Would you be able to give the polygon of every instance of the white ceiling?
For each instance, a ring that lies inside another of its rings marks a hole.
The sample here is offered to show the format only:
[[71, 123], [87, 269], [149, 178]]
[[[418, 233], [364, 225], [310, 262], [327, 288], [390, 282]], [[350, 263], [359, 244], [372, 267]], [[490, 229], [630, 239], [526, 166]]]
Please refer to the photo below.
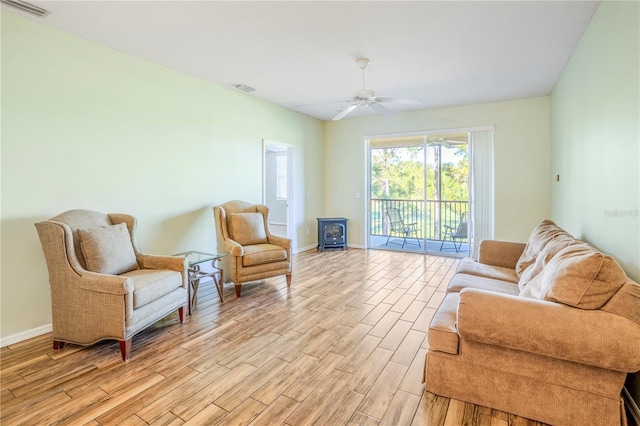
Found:
[[[367, 70], [367, 87], [382, 97], [420, 98], [421, 105], [384, 104], [393, 112], [526, 98], [549, 94], [570, 57], [598, 5], [596, 1], [310, 1], [106, 1], [30, 1], [52, 13], [42, 18], [22, 13], [2, 3], [3, 9], [113, 48], [227, 87], [240, 83], [256, 88], [251, 95], [324, 120], [330, 120], [362, 85], [362, 74], [354, 59], [365, 56], [371, 60]], [[350, 117], [374, 113], [367, 108], [358, 108]]]

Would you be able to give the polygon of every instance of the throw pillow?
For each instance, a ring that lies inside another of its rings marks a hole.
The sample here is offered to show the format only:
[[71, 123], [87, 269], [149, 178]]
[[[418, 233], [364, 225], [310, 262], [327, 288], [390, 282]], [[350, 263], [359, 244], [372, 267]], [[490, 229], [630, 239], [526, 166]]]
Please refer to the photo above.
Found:
[[551, 238], [537, 256], [534, 263], [528, 266], [520, 275], [518, 285], [521, 291], [534, 277], [542, 272], [547, 264], [551, 261], [556, 254], [569, 245], [576, 243], [576, 240], [571, 235], [564, 233], [558, 233]]
[[613, 258], [593, 250], [585, 242], [568, 246], [558, 252], [545, 267], [543, 272], [534, 277], [524, 288], [521, 292], [521, 296], [556, 302], [583, 309], [599, 309], [622, 287], [627, 280], [626, 274]]
[[263, 214], [255, 212], [257, 213], [233, 213], [229, 214], [227, 225], [230, 238], [243, 246], [248, 245], [261, 244], [265, 244], [268, 242], [264, 223]]
[[543, 220], [531, 233], [524, 250], [516, 265], [516, 273], [519, 279], [526, 268], [535, 263], [537, 257], [549, 241], [557, 235], [561, 233], [569, 235], [563, 229], [559, 227], [551, 220]]
[[81, 249], [85, 259], [87, 270], [94, 272], [114, 275], [118, 275], [138, 268], [135, 253], [133, 249], [129, 232], [125, 223], [121, 223], [116, 225], [106, 226], [88, 229], [78, 229], [78, 236], [80, 240]]

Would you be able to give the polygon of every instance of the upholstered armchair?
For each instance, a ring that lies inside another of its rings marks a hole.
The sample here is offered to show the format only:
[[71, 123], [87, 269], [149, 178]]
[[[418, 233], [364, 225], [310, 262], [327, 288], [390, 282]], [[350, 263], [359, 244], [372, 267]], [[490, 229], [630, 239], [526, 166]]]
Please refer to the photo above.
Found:
[[228, 255], [221, 259], [224, 278], [234, 282], [236, 295], [240, 298], [242, 283], [260, 280], [275, 276], [286, 275], [287, 287], [291, 286], [291, 240], [270, 234], [268, 223], [268, 207], [264, 205], [257, 205], [242, 201], [235, 200], [213, 207], [217, 239], [217, 251]]
[[53, 338], [53, 349], [62, 349], [65, 343], [90, 345], [102, 340], [118, 339], [123, 360], [129, 360], [132, 337], [139, 332], [165, 316], [177, 310], [182, 324], [187, 304], [187, 266], [185, 258], [142, 254], [137, 247], [135, 238], [136, 218], [125, 214], [105, 214], [88, 210], [70, 210], [48, 220], [35, 224], [44, 253], [48, 269], [51, 291]]

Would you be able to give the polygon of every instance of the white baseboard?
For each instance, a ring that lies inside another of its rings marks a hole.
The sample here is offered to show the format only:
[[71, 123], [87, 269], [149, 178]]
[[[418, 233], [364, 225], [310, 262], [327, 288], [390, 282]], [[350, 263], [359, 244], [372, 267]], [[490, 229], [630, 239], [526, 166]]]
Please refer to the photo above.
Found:
[[4, 347], [24, 341], [41, 335], [46, 334], [52, 331], [52, 324], [47, 324], [42, 326], [29, 330], [5, 337], [0, 339], [0, 347]]
[[[293, 254], [297, 254], [306, 251], [319, 248], [317, 244], [313, 244], [305, 247], [299, 248], [298, 249], [293, 251]], [[366, 249], [367, 247], [363, 245], [360, 245], [348, 244], [348, 248]]]
[[313, 244], [308, 246], [295, 249], [295, 250], [291, 253], [296, 254], [313, 249], [317, 248], [317, 244]]

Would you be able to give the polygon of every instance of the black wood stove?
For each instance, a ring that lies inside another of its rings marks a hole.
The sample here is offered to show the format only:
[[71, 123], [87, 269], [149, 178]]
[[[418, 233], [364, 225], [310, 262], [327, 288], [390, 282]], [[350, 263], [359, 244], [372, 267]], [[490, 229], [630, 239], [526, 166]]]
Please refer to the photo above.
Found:
[[347, 248], [347, 219], [343, 217], [335, 217], [333, 218], [317, 218], [318, 224], [318, 250], [323, 251], [328, 248], [340, 248], [346, 250]]

